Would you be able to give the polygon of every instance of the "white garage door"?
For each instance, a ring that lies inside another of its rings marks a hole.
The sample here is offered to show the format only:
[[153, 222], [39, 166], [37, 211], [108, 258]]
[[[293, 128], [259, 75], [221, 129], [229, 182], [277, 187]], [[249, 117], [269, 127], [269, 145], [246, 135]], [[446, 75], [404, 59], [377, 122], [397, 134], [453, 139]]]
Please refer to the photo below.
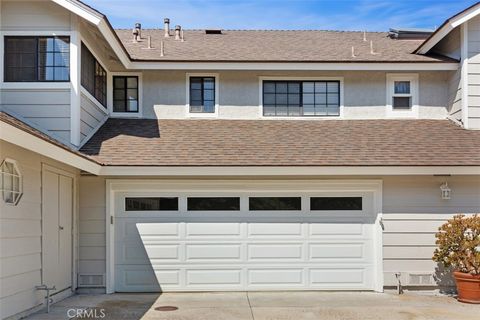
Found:
[[217, 192], [194, 193], [124, 192], [115, 195], [115, 277], [115, 291], [120, 292], [262, 290], [373, 290], [375, 274], [374, 239], [375, 214], [373, 208], [373, 192], [348, 192], [294, 193], [276, 192], [264, 193], [232, 192]]

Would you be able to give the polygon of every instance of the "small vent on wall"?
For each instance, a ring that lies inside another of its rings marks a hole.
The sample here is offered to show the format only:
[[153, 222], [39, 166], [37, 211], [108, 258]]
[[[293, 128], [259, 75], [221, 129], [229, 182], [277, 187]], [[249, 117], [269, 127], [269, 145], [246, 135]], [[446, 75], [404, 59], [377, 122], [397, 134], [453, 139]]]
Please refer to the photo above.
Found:
[[435, 285], [436, 285], [432, 274], [426, 273], [422, 274], [418, 273], [419, 274], [410, 273], [409, 276], [408, 285], [426, 286]]
[[104, 287], [105, 285], [105, 278], [103, 274], [79, 274], [78, 277], [78, 287]]

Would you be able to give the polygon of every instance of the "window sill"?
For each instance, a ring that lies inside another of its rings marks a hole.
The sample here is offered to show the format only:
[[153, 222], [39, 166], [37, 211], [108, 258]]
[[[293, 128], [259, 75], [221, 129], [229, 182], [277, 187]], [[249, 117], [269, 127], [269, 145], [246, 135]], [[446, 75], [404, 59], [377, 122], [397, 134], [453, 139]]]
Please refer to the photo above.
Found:
[[111, 112], [110, 117], [113, 118], [141, 118], [141, 116], [140, 112]]
[[186, 116], [189, 118], [218, 118], [218, 110], [219, 106], [217, 104], [215, 107], [215, 112], [190, 112], [190, 106], [188, 105], [185, 107], [187, 108], [186, 112]]
[[5, 89], [37, 89], [35, 90], [42, 89], [52, 90], [57, 89], [70, 89], [71, 87], [71, 83], [69, 82], [3, 82], [0, 84], [0, 88]]
[[260, 119], [265, 120], [337, 120], [342, 119], [344, 118], [340, 115], [322, 116], [270, 116], [266, 116], [262, 115], [261, 114]]

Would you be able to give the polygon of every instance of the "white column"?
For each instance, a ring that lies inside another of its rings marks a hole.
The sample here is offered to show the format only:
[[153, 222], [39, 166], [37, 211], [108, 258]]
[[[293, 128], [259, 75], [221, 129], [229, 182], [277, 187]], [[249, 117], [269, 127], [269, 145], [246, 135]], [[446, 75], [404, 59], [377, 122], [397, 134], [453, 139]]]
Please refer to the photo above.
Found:
[[78, 18], [72, 14], [71, 19], [70, 55], [70, 72], [71, 94], [70, 103], [71, 117], [70, 140], [73, 145], [79, 147], [81, 142], [80, 126], [81, 120], [80, 121], [81, 108], [80, 104], [81, 98], [80, 92], [81, 78], [81, 39], [78, 24]]

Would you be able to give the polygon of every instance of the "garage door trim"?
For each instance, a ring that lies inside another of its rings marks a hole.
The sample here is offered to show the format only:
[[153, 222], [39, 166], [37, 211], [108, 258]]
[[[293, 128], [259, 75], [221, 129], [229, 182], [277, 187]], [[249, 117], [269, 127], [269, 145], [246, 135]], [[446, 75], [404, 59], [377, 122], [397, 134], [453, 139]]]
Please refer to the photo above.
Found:
[[115, 204], [116, 194], [124, 192], [153, 192], [188, 195], [201, 193], [207, 190], [212, 194], [226, 192], [232, 193], [237, 192], [242, 193], [279, 194], [301, 194], [305, 195], [317, 192], [369, 192], [373, 194], [373, 210], [376, 217], [373, 234], [374, 248], [374, 291], [383, 292], [383, 282], [382, 229], [381, 225], [382, 213], [382, 181], [374, 179], [356, 180], [240, 180], [233, 181], [223, 180], [158, 180], [154, 179], [146, 180], [106, 179], [106, 221], [111, 223], [106, 223], [106, 293], [115, 293], [115, 250], [114, 246], [115, 240], [114, 234]]

